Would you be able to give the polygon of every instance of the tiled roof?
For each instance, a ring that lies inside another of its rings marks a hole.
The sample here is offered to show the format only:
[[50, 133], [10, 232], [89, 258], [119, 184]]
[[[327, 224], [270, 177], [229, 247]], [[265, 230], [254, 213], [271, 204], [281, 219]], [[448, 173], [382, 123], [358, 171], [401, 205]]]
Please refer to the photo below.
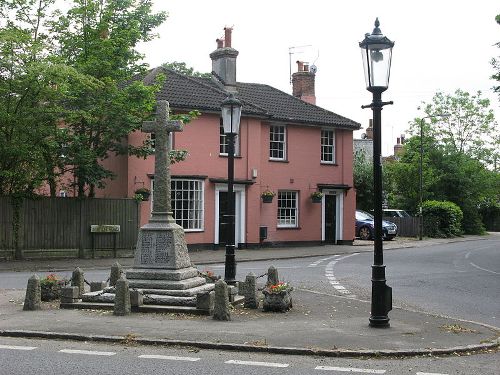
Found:
[[[243, 115], [265, 118], [269, 121], [273, 121], [321, 126], [329, 126], [337, 128], [344, 128], [356, 130], [360, 128], [360, 124], [354, 121], [317, 106], [307, 103], [298, 98], [267, 85], [251, 83], [237, 83], [237, 97], [243, 104], [242, 111]], [[157, 68], [150, 71], [143, 80], [147, 84], [152, 83], [157, 75], [163, 72], [166, 76], [166, 80], [156, 98], [168, 100], [172, 109], [183, 110], [197, 109], [201, 111], [219, 112], [221, 103], [227, 95], [222, 86], [210, 78], [203, 78], [187, 76], [165, 68]]]

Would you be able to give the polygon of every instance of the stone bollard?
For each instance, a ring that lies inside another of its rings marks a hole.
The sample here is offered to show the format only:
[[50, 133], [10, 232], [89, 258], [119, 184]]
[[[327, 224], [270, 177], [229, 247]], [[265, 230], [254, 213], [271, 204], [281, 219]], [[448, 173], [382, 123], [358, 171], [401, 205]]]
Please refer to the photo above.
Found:
[[76, 267], [72, 274], [71, 282], [71, 286], [77, 286], [79, 289], [79, 298], [82, 298], [82, 296], [85, 292], [84, 283], [84, 274], [82, 270], [78, 267]]
[[135, 289], [131, 290], [130, 291], [130, 298], [131, 310], [134, 311], [138, 311], [140, 306], [144, 305], [144, 297], [142, 291]]
[[122, 316], [130, 314], [131, 310], [131, 305], [129, 288], [129, 284], [128, 279], [127, 281], [123, 274], [116, 282], [116, 290], [114, 304], [114, 315]]
[[28, 281], [25, 299], [23, 310], [27, 311], [40, 310], [41, 308], [41, 293], [40, 278], [36, 275], [31, 276]]
[[109, 285], [111, 286], [115, 286], [118, 279], [119, 279], [123, 272], [122, 266], [117, 262], [115, 262], [111, 267], [110, 278]]
[[244, 291], [244, 307], [248, 308], [257, 309], [259, 304], [257, 296], [256, 279], [256, 275], [253, 273], [249, 273], [246, 277], [245, 282]]
[[106, 281], [93, 281], [91, 282], [90, 283], [90, 291], [93, 292], [104, 290], [105, 287], [106, 289], [107, 283]]
[[274, 285], [278, 284], [279, 280], [278, 275], [278, 270], [272, 265], [271, 265], [268, 270], [268, 275], [267, 282], [266, 286]]
[[231, 320], [227, 284], [222, 280], [218, 280], [215, 284], [215, 295], [214, 308], [213, 319], [218, 320], [224, 321]]

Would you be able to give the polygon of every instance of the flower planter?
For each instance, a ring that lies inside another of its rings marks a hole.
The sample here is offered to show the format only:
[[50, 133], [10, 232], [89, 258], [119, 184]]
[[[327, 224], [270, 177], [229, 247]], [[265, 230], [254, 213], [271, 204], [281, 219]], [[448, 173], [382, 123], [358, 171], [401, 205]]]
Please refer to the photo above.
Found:
[[146, 192], [144, 191], [142, 192], [136, 192], [136, 194], [141, 196], [142, 201], [148, 201], [150, 196], [150, 192]]
[[262, 199], [263, 203], [272, 203], [273, 199], [273, 196], [262, 196]]
[[322, 201], [322, 197], [311, 197], [312, 203], [321, 203]]
[[54, 283], [55, 284], [49, 283], [51, 284], [41, 284], [41, 300], [45, 302], [56, 300], [60, 298], [61, 289], [61, 285]]
[[266, 311], [284, 312], [289, 310], [292, 306], [292, 299], [291, 294], [292, 288], [288, 288], [290, 289], [283, 290], [279, 292], [270, 292], [266, 290], [263, 290], [264, 299], [263, 304], [263, 310]]

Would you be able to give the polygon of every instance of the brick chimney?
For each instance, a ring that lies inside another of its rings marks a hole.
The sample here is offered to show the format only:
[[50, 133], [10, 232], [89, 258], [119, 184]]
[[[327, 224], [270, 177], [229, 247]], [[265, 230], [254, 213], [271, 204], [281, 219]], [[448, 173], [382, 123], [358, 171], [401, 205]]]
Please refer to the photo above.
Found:
[[404, 135], [402, 135], [400, 139], [398, 136], [397, 141], [397, 142], [394, 146], [394, 156], [397, 158], [401, 155], [403, 148], [402, 142], [404, 141]]
[[298, 71], [292, 74], [293, 96], [297, 97], [308, 103], [316, 105], [315, 88], [315, 73], [310, 71], [307, 63], [301, 61], [297, 61]]
[[373, 120], [371, 119], [369, 119], [369, 125], [367, 129], [366, 130], [366, 139], [373, 139]]
[[232, 28], [228, 27], [224, 27], [224, 39], [217, 39], [217, 49], [210, 54], [210, 57], [212, 61], [212, 74], [223, 84], [225, 89], [229, 92], [236, 92], [236, 59], [239, 53], [239, 52], [231, 47], [231, 40]]

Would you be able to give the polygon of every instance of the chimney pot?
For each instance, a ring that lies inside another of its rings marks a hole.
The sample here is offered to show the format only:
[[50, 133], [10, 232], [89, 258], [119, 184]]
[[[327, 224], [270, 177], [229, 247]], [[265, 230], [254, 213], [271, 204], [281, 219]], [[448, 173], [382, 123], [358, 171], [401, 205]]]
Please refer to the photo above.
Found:
[[298, 72], [300, 72], [304, 70], [303, 66], [303, 62], [302, 61], [298, 61], [296, 62], [298, 66]]
[[223, 40], [221, 39], [216, 39], [217, 47], [217, 49], [223, 48]]
[[232, 28], [228, 27], [226, 27], [224, 28], [225, 34], [225, 47], [231, 47], [231, 40]]

